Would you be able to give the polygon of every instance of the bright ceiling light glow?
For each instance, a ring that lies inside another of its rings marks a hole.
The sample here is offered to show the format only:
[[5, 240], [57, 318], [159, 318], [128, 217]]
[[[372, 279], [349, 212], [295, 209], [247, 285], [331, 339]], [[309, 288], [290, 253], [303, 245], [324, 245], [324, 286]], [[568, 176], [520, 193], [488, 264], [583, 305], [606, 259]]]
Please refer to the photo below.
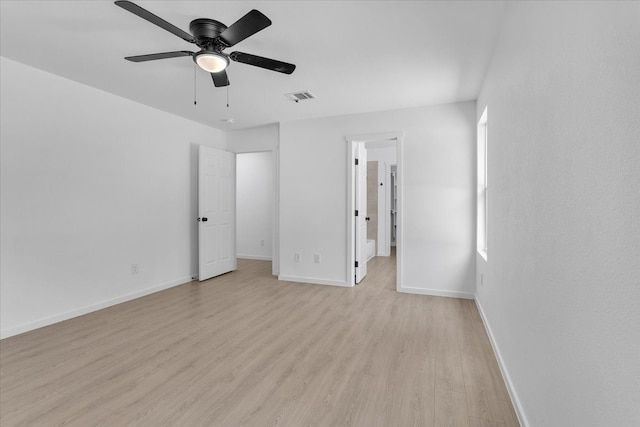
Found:
[[213, 52], [207, 52], [195, 55], [195, 61], [199, 67], [206, 71], [210, 73], [216, 73], [224, 70], [229, 64], [229, 60], [223, 55]]

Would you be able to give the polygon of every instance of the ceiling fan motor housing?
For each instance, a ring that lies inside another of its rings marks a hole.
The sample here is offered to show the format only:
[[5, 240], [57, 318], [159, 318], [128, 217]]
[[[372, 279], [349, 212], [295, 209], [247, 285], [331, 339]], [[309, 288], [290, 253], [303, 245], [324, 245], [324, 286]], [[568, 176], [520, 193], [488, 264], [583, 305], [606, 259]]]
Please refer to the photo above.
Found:
[[192, 21], [189, 26], [190, 31], [196, 41], [196, 45], [202, 48], [214, 44], [215, 40], [223, 31], [227, 29], [227, 26], [218, 21], [206, 18], [200, 18]]

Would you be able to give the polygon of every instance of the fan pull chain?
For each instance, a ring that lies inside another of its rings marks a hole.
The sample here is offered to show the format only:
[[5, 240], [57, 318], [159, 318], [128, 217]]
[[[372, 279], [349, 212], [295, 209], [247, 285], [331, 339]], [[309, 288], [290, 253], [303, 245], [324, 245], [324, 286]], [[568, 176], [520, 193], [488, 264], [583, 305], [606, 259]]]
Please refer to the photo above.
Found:
[[194, 105], [197, 105], [196, 94], [196, 70], [197, 72], [195, 63], [194, 62]]
[[229, 84], [227, 84], [227, 108], [229, 108]]

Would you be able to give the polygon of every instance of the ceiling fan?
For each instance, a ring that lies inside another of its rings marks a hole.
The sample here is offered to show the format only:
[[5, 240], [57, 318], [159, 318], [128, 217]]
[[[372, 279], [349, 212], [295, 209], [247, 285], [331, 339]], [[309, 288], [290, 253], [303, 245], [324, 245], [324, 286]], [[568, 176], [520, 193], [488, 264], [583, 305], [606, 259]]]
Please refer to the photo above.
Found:
[[295, 69], [296, 65], [251, 54], [236, 51], [229, 54], [224, 53], [223, 50], [236, 44], [269, 26], [272, 22], [262, 13], [254, 9], [249, 12], [229, 27], [216, 20], [205, 18], [196, 19], [191, 22], [189, 27], [191, 34], [186, 32], [139, 6], [129, 1], [115, 1], [116, 5], [166, 30], [188, 42], [194, 44], [200, 48], [199, 52], [183, 51], [176, 51], [125, 57], [125, 59], [134, 62], [140, 62], [186, 56], [190, 56], [199, 67], [211, 74], [213, 82], [216, 87], [222, 87], [230, 85], [226, 70], [230, 62], [230, 60], [290, 75]]

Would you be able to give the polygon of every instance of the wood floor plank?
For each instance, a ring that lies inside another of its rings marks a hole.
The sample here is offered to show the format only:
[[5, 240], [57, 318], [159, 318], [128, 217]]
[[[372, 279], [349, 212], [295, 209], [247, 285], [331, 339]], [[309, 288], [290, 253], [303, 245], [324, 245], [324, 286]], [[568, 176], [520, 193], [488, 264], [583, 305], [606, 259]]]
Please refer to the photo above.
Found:
[[271, 426], [468, 426], [482, 425], [517, 426], [517, 421], [479, 315], [472, 301], [395, 292], [395, 257], [374, 257], [365, 280], [353, 289], [278, 281], [271, 274], [270, 262], [239, 260], [239, 270], [201, 283], [193, 282], [34, 331], [0, 341], [0, 426], [26, 426]]
[[456, 300], [449, 299], [441, 302], [438, 306], [437, 318], [440, 319], [437, 330], [435, 332], [437, 338], [436, 341], [436, 380], [435, 387], [448, 390], [465, 393], [465, 388], [459, 339], [460, 322], [454, 317]]
[[510, 400], [508, 401], [504, 400], [500, 400], [500, 404], [504, 420], [505, 427], [519, 427], [518, 419]]
[[501, 402], [494, 391], [485, 391], [467, 391], [466, 396], [469, 416], [482, 419], [489, 421], [493, 421], [504, 424], [504, 419], [502, 406]]
[[469, 417], [470, 427], [504, 427], [504, 424], [493, 421], [490, 421], [479, 418], [473, 417]]
[[469, 418], [467, 410], [466, 399], [465, 394], [448, 390], [436, 389], [435, 394], [435, 405], [436, 409], [435, 418], [435, 427], [469, 427]]

